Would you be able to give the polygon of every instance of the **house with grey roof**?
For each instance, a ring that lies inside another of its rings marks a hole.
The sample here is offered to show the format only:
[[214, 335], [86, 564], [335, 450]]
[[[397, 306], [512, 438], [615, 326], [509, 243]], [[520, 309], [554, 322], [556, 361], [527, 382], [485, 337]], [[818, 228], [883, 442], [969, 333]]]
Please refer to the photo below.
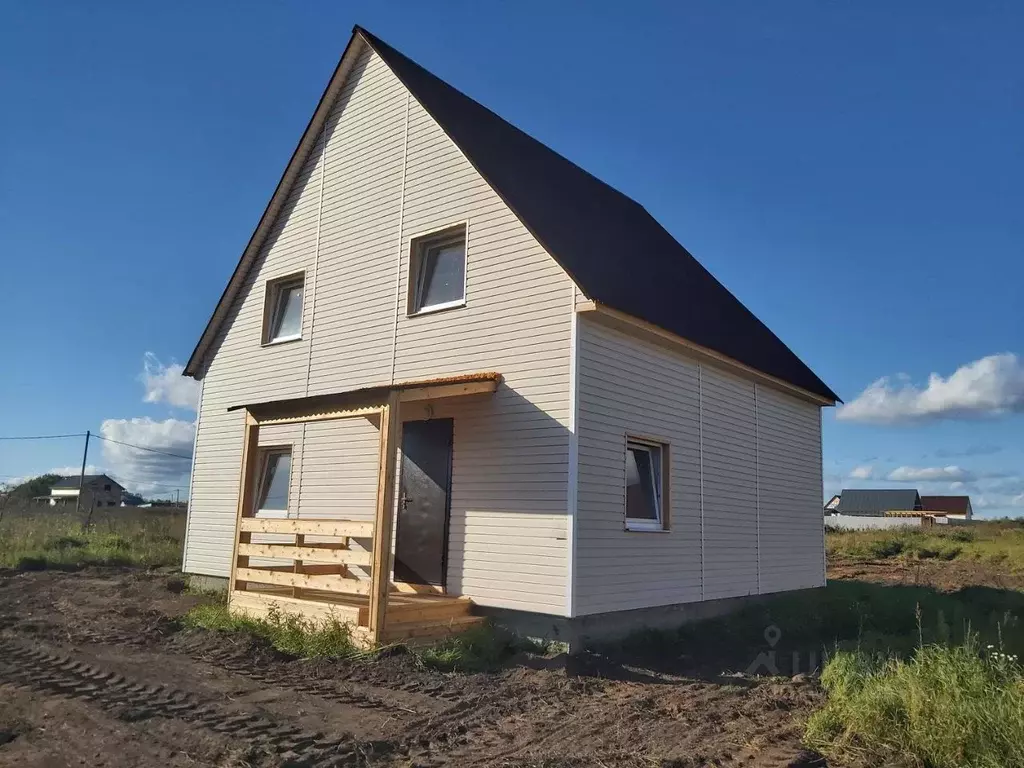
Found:
[[844, 489], [835, 510], [838, 514], [860, 516], [884, 516], [885, 512], [898, 511], [919, 511], [923, 509], [921, 497], [916, 489]]
[[184, 370], [202, 383], [183, 570], [227, 582], [231, 610], [259, 615], [273, 610], [344, 618], [369, 643], [428, 637], [472, 624], [480, 614], [526, 623], [570, 642], [605, 625], [625, 630], [642, 620], [681, 621], [680, 606], [824, 585], [820, 409], [837, 403], [836, 394], [639, 204], [520, 130], [358, 26]]

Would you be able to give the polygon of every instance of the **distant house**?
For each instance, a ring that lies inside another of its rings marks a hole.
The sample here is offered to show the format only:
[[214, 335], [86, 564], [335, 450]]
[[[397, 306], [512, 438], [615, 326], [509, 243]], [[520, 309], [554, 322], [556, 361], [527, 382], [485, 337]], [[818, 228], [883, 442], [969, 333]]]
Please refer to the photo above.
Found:
[[941, 512], [948, 518], [967, 520], [973, 519], [973, 512], [969, 496], [922, 496], [921, 501], [924, 511]]
[[916, 489], [844, 489], [840, 495], [840, 500], [834, 511], [843, 515], [866, 516], [884, 516], [886, 512], [897, 511], [919, 511], [923, 509], [921, 497]]
[[52, 486], [48, 500], [51, 506], [70, 504], [76, 504], [81, 488], [82, 497], [81, 502], [81, 508], [116, 506], [121, 505], [122, 495], [125, 491], [124, 487], [105, 474], [95, 475], [76, 476], [63, 478]]
[[832, 496], [830, 500], [824, 505], [824, 510], [825, 514], [834, 513], [836, 510], [841, 498], [842, 497], [838, 494]]

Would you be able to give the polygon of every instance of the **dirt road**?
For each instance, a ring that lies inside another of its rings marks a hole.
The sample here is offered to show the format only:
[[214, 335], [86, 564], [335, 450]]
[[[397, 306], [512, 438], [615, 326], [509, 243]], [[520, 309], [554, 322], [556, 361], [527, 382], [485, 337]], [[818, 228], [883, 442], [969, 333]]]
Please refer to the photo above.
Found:
[[572, 674], [541, 659], [528, 660], [492, 674], [444, 674], [425, 669], [411, 655], [399, 654], [372, 662], [314, 662], [290, 660], [249, 640], [179, 627], [176, 620], [199, 599], [179, 593], [180, 581], [169, 574], [91, 569], [77, 573], [0, 573], [0, 766], [129, 766], [133, 768], [203, 766], [546, 766], [787, 766], [824, 765], [800, 750], [798, 721], [820, 703], [822, 696], [814, 684], [735, 678], [724, 684], [619, 667]]

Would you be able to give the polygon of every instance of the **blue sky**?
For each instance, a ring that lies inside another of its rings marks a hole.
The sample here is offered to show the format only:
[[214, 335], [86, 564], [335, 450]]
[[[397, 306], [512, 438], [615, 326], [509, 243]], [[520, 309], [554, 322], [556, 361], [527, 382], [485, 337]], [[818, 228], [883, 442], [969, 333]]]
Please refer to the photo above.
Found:
[[[1024, 5], [1011, 2], [828, 3], [414, 2], [65, 3], [13, 1], [0, 31], [0, 249], [7, 325], [0, 390], [0, 436], [92, 431], [174, 452], [190, 452], [193, 391], [173, 365], [187, 360], [356, 22], [360, 23], [475, 98], [642, 203], [850, 404], [850, 410], [825, 412], [825, 488], [905, 484], [936, 492], [966, 489], [986, 514], [1024, 514], [1024, 305]], [[186, 485], [187, 462], [102, 443], [89, 461], [154, 494]], [[0, 442], [0, 480], [78, 464], [82, 441]]]

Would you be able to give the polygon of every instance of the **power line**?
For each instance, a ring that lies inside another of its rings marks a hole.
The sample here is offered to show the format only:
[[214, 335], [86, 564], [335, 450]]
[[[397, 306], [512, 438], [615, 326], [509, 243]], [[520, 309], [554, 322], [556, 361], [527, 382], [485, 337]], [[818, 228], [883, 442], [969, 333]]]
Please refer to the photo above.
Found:
[[79, 433], [75, 434], [53, 435], [27, 436], [0, 436], [0, 440], [34, 440], [51, 439], [74, 438], [84, 437], [86, 433]]
[[187, 460], [191, 460], [192, 456], [181, 455], [129, 443], [100, 436], [101, 435], [92, 435], [96, 438], [107, 442], [114, 443], [137, 449], [172, 457]]
[[127, 478], [117, 473], [110, 473], [118, 475], [114, 479], [118, 480], [118, 482], [124, 482], [132, 484], [136, 486], [147, 486], [157, 488], [164, 488], [173, 490], [178, 489], [186, 489], [190, 487], [187, 485], [173, 485], [148, 481]]

